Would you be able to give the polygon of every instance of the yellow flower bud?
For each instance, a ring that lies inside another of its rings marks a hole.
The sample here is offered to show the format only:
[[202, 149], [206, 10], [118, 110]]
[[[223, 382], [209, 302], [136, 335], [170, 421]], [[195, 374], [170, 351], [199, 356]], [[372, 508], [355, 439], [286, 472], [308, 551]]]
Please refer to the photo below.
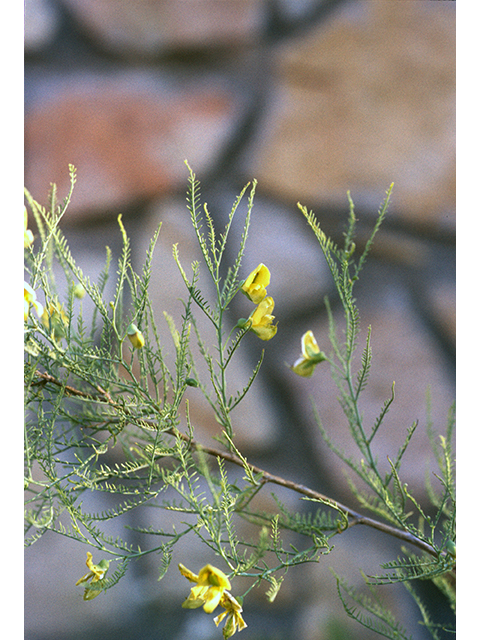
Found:
[[86, 291], [83, 285], [79, 283], [74, 287], [74, 288], [73, 292], [75, 297], [78, 299], [82, 299], [85, 295]]
[[247, 627], [247, 626], [241, 614], [243, 610], [240, 601], [235, 598], [227, 591], [225, 591], [220, 601], [220, 605], [226, 610], [213, 619], [217, 627], [222, 620], [227, 617], [223, 631], [224, 638], [228, 639], [236, 633], [237, 629], [240, 631]]
[[27, 228], [28, 226], [28, 215], [26, 207], [24, 205], [24, 248], [27, 248], [32, 244], [34, 239], [32, 231]]
[[301, 343], [302, 345], [302, 356], [298, 359], [296, 361], [292, 367], [292, 370], [299, 375], [303, 377], [311, 377], [317, 364], [327, 359], [325, 354], [321, 352], [312, 331], [308, 330], [302, 337]]
[[130, 341], [135, 349], [139, 349], [143, 347], [145, 343], [144, 337], [142, 333], [136, 326], [134, 323], [131, 323], [127, 329], [127, 334]]
[[37, 301], [36, 293], [33, 289], [28, 283], [24, 281], [24, 321], [26, 322], [28, 318], [29, 308], [31, 304], [33, 306], [38, 316], [41, 317], [44, 312], [43, 305]]

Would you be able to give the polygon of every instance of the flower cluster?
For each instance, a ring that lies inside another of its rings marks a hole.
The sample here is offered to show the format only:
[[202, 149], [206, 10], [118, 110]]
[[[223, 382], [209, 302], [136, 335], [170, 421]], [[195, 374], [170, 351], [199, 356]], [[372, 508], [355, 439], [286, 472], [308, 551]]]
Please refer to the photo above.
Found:
[[92, 557], [93, 559], [92, 553], [87, 552], [87, 559], [86, 564], [89, 570], [89, 572], [79, 579], [75, 584], [75, 587], [87, 581], [91, 580], [91, 584], [96, 586], [87, 586], [85, 589], [83, 599], [86, 600], [90, 600], [98, 596], [101, 592], [102, 588], [102, 584], [101, 582], [108, 570], [110, 561], [103, 559], [100, 561], [98, 565], [93, 564]]
[[257, 307], [250, 315], [248, 319], [239, 321], [239, 326], [246, 326], [256, 334], [261, 339], [266, 341], [274, 337], [277, 331], [277, 324], [273, 324], [274, 317], [272, 314], [274, 307], [274, 302], [273, 298], [267, 295], [266, 287], [270, 284], [270, 273], [267, 267], [261, 263], [247, 278], [242, 285], [241, 290]]
[[179, 564], [179, 569], [182, 575], [195, 584], [187, 598], [182, 605], [184, 608], [193, 609], [202, 606], [206, 613], [212, 613], [219, 604], [226, 610], [214, 618], [216, 626], [226, 617], [226, 621], [223, 630], [223, 636], [227, 639], [247, 626], [242, 616], [242, 605], [226, 590], [231, 588], [230, 582], [226, 575], [219, 569], [209, 564], [202, 568], [197, 576], [183, 565]]

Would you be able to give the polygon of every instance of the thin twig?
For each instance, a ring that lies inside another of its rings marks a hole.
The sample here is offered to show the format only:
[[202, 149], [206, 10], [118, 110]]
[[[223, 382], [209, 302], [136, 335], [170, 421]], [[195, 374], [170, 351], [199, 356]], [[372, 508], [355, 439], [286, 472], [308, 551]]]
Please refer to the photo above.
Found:
[[[331, 503], [333, 507], [343, 512], [352, 519], [349, 523], [348, 528], [363, 524], [388, 534], [413, 545], [425, 552], [437, 557], [437, 553], [433, 547], [407, 531], [399, 529], [363, 515], [344, 505], [306, 486], [270, 473], [255, 465], [247, 462], [249, 469], [255, 474], [261, 475], [263, 482], [277, 484], [315, 500], [324, 503]], [[245, 462], [234, 454], [199, 444], [184, 434], [177, 431], [174, 433], [189, 444], [192, 449], [196, 449], [213, 456], [220, 457], [238, 466], [245, 467]]]
[[[252, 473], [261, 476], [261, 482], [277, 484], [309, 498], [326, 504], [330, 503], [333, 507], [343, 512], [350, 518], [348, 528], [358, 525], [366, 525], [412, 545], [435, 557], [439, 556], [433, 546], [415, 536], [409, 532], [360, 514], [349, 507], [301, 484], [270, 473], [230, 452], [200, 444], [187, 435], [182, 433], [175, 428], [170, 428], [164, 432], [180, 438], [189, 445], [190, 449], [203, 452], [209, 455], [221, 458], [243, 468], [247, 465]], [[63, 388], [68, 395], [101, 401], [105, 401], [114, 406], [118, 406], [108, 393], [98, 385], [94, 387], [99, 395], [92, 395], [65, 384], [49, 374], [37, 370], [36, 375], [40, 380], [36, 384], [43, 384], [50, 383]], [[155, 421], [142, 419], [141, 422], [152, 426], [157, 426]], [[125, 406], [121, 410], [125, 412]]]

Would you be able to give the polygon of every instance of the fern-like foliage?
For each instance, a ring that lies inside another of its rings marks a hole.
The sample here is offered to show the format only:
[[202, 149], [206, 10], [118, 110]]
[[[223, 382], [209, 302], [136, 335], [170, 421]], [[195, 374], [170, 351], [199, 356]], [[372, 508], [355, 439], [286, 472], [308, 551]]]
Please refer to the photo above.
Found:
[[343, 579], [334, 573], [337, 581], [337, 590], [341, 601], [348, 616], [354, 619], [364, 627], [376, 633], [380, 636], [394, 640], [413, 640], [404, 627], [383, 604], [377, 592], [371, 586], [368, 595], [359, 592], [353, 588]]
[[[353, 295], [353, 289], [375, 237], [385, 216], [393, 185], [387, 192], [370, 237], [358, 259], [354, 260], [355, 246], [353, 241], [355, 224], [354, 205], [349, 197], [350, 208], [349, 221], [343, 248], [339, 248], [324, 234], [312, 212], [300, 207], [318, 240], [333, 278], [344, 310], [345, 330], [345, 343], [338, 342], [336, 325], [327, 299], [326, 306], [329, 317], [332, 352], [330, 360], [333, 378], [338, 386], [341, 404], [352, 436], [361, 456], [360, 460], [347, 455], [335, 444], [322, 423], [318, 410], [314, 408], [320, 430], [328, 446], [341, 458], [367, 489], [358, 489], [353, 479], [349, 477], [349, 484], [360, 505], [382, 520], [396, 526], [414, 539], [425, 543], [428, 554], [417, 555], [406, 550], [404, 556], [383, 564], [384, 574], [368, 578], [369, 585], [384, 585], [396, 582], [409, 583], [416, 580], [438, 580], [453, 607], [454, 594], [448, 577], [454, 571], [455, 559], [448, 549], [455, 539], [455, 495], [452, 450], [452, 440], [454, 420], [454, 406], [449, 416], [446, 436], [437, 435], [430, 423], [429, 436], [440, 471], [436, 476], [441, 489], [434, 490], [430, 478], [427, 484], [432, 503], [428, 508], [420, 504], [401, 477], [401, 462], [418, 426], [417, 421], [407, 429], [405, 440], [393, 458], [388, 458], [391, 470], [383, 475], [378, 468], [373, 448], [374, 439], [379, 437], [386, 415], [395, 398], [393, 382], [391, 395], [385, 402], [372, 426], [365, 425], [360, 406], [362, 393], [366, 387], [372, 363], [371, 327], [368, 331], [359, 370], [354, 374], [352, 357], [357, 345], [359, 329], [359, 313]], [[339, 593], [347, 613], [365, 626], [388, 638], [402, 638], [406, 636], [389, 615], [373, 601], [357, 594], [337, 577]], [[376, 617], [367, 617], [347, 603], [341, 593], [345, 593], [366, 611]], [[433, 630], [425, 613], [424, 624]]]
[[[76, 180], [76, 169], [70, 166], [71, 189], [61, 204], [54, 184], [44, 207], [26, 190], [26, 201], [36, 220], [39, 235], [25, 251], [25, 270], [29, 288], [45, 299], [45, 311], [40, 316], [33, 311], [30, 298], [26, 299], [25, 346], [25, 545], [30, 546], [49, 531], [83, 543], [92, 553], [107, 557], [112, 567], [84, 587], [87, 600], [116, 586], [131, 562], [153, 553], [159, 559], [158, 579], [167, 575], [176, 543], [193, 535], [205, 546], [206, 554], [215, 555], [232, 582], [238, 575], [248, 579], [250, 585], [239, 599], [245, 602], [250, 590], [264, 583], [267, 601], [274, 601], [291, 568], [319, 561], [334, 550], [332, 540], [359, 523], [400, 539], [405, 545], [401, 555], [382, 564], [378, 575], [366, 577], [369, 596], [359, 595], [342, 579], [337, 577], [338, 592], [348, 615], [386, 638], [410, 637], [377, 598], [377, 588], [403, 582], [422, 613], [422, 621], [436, 638], [439, 629], [414, 588], [417, 580], [431, 580], [454, 607], [454, 591], [450, 577], [454, 569], [455, 499], [453, 451], [454, 411], [450, 412], [445, 436], [437, 434], [430, 423], [427, 429], [440, 472], [426, 483], [431, 505], [424, 506], [403, 480], [401, 464], [418, 424], [411, 425], [399, 450], [389, 457], [390, 467], [386, 473], [379, 470], [373, 448], [394, 398], [394, 385], [372, 425], [365, 424], [360, 406], [374, 362], [370, 328], [359, 364], [355, 361], [361, 318], [352, 292], [389, 205], [390, 187], [368, 241], [357, 258], [355, 245], [356, 219], [351, 195], [343, 248], [326, 236], [313, 213], [299, 207], [318, 240], [330, 270], [345, 315], [341, 338], [328, 302], [331, 374], [338, 386], [340, 403], [360, 457], [347, 456], [334, 442], [315, 407], [318, 424], [326, 442], [354, 476], [349, 481], [362, 513], [304, 486], [253, 465], [238, 447], [232, 411], [242, 403], [255, 383], [263, 362], [263, 353], [246, 381], [232, 388], [228, 374], [232, 361], [240, 356], [243, 340], [254, 339], [251, 319], [231, 327], [226, 310], [249, 276], [241, 271], [257, 184], [246, 185], [234, 202], [224, 227], [219, 233], [206, 203], [202, 205], [199, 182], [190, 167], [187, 206], [202, 258], [186, 267], [181, 245], [174, 244], [171, 252], [185, 286], [181, 317], [173, 317], [169, 308], [157, 319], [149, 292], [155, 247], [162, 230], [157, 229], [146, 252], [144, 264], [138, 272], [132, 266], [130, 241], [119, 215], [118, 223], [122, 246], [115, 267], [111, 251], [106, 248], [105, 265], [96, 281], [86, 276], [72, 254], [60, 224], [67, 211]], [[199, 442], [190, 403], [198, 398], [188, 390], [202, 395], [218, 428], [215, 448]], [[297, 511], [287, 508], [274, 492], [271, 511], [258, 507], [258, 497], [267, 484], [286, 488], [304, 497]], [[230, 266], [225, 263], [234, 218], [242, 209], [246, 208], [239, 246]], [[167, 367], [165, 332], [174, 348], [174, 364]], [[93, 304], [93, 314], [85, 315], [79, 289]], [[258, 527], [249, 538], [240, 529], [245, 520]], [[154, 514], [156, 524], [143, 525], [137, 514]], [[204, 335], [199, 317], [205, 317], [214, 337]], [[133, 324], [142, 340], [130, 341]], [[113, 288], [111, 299], [105, 299], [107, 281]], [[205, 288], [203, 277], [210, 279], [210, 289]]]

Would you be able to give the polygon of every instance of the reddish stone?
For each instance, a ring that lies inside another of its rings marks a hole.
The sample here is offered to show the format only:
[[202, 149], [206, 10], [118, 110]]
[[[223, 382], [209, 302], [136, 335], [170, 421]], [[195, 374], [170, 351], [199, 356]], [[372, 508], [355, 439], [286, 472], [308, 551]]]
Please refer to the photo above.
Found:
[[71, 215], [94, 215], [101, 211], [117, 210], [137, 200], [162, 194], [186, 182], [188, 173], [183, 161], [187, 159], [199, 174], [209, 167], [229, 133], [235, 109], [232, 97], [225, 90], [203, 86], [186, 90], [166, 89], [149, 78], [125, 75], [120, 78], [104, 77], [75, 77], [75, 85], [54, 87], [53, 97], [36, 103], [26, 116], [25, 126], [26, 164], [25, 179], [27, 187], [36, 199], [43, 202], [51, 182], [55, 182], [63, 199], [69, 188], [68, 163], [77, 166], [78, 180], [69, 211]]

